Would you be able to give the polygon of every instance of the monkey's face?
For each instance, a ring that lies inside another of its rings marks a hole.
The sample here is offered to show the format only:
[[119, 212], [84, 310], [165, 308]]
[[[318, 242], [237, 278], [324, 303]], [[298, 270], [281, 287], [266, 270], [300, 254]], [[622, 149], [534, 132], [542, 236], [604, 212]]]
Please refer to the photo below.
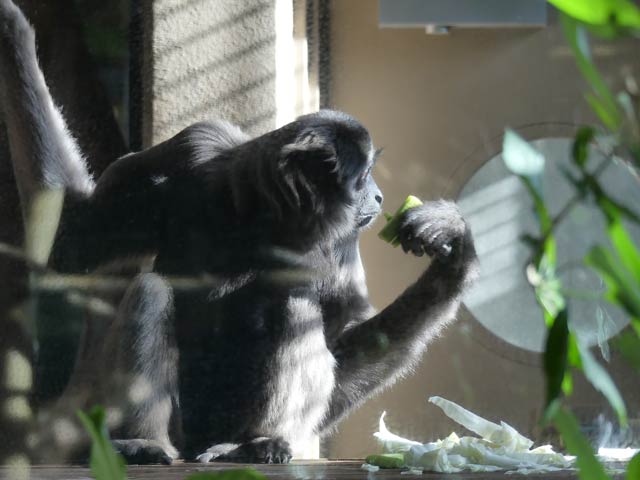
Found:
[[235, 152], [237, 158], [242, 150], [250, 161], [245, 162], [247, 173], [237, 174], [236, 178], [252, 178], [251, 182], [244, 181], [237, 186], [242, 188], [242, 195], [246, 193], [247, 185], [255, 186], [253, 192], [255, 201], [245, 203], [258, 206], [267, 222], [275, 231], [274, 236], [280, 241], [294, 237], [307, 246], [309, 237], [342, 238], [370, 225], [380, 212], [383, 196], [371, 173], [380, 151], [375, 150], [369, 132], [355, 119], [341, 112], [321, 111], [301, 117], [288, 125], [246, 144]]
[[375, 181], [371, 173], [370, 167], [366, 172], [361, 182], [361, 186], [357, 193], [357, 226], [361, 229], [371, 224], [376, 217], [380, 214], [383, 200], [383, 195]]

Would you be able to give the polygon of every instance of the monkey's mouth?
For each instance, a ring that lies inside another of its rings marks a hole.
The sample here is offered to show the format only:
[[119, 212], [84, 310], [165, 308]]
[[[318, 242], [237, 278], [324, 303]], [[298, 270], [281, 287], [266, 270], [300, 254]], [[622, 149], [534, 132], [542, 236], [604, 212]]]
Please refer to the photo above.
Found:
[[374, 217], [374, 215], [368, 215], [361, 218], [358, 223], [358, 228], [362, 228], [369, 224], [373, 219]]

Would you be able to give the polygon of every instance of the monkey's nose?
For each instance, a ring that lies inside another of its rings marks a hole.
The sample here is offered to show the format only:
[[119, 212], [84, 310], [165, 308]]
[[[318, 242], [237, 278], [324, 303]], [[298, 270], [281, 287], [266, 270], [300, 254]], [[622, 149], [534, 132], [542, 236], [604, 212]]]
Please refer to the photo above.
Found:
[[375, 195], [375, 200], [381, 205], [383, 202], [383, 195], [380, 193]]

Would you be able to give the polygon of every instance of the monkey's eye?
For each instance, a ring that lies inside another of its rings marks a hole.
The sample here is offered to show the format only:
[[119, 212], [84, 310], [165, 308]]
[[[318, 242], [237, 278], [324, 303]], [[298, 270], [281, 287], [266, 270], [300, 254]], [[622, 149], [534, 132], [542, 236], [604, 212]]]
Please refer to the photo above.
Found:
[[358, 179], [356, 183], [356, 188], [357, 190], [361, 190], [366, 185], [368, 178], [371, 174], [372, 169], [372, 165], [367, 168], [367, 169]]

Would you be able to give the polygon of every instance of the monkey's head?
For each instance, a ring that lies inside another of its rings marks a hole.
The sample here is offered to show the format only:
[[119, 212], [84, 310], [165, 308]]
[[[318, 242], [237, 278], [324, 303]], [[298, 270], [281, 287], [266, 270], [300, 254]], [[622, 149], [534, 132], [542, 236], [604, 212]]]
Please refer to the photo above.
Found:
[[[236, 210], [242, 213], [252, 210], [256, 217], [267, 218], [280, 238], [284, 238], [294, 233], [297, 239], [307, 238], [315, 241], [328, 238], [335, 239], [354, 234], [371, 223], [381, 211], [383, 196], [372, 176], [371, 172], [379, 152], [374, 147], [368, 131], [355, 118], [340, 112], [325, 110], [304, 116], [279, 129], [252, 140], [235, 149], [231, 178]], [[253, 209], [258, 204], [259, 211]]]
[[379, 153], [374, 147], [368, 130], [354, 118], [341, 112], [325, 110], [301, 117], [291, 125], [296, 131], [295, 140], [282, 148], [286, 175], [287, 167], [298, 170], [299, 175], [307, 181], [310, 192], [308, 206], [313, 208], [317, 215], [328, 217], [333, 213], [341, 218], [342, 228], [349, 230], [361, 229], [370, 224], [381, 211], [383, 196], [372, 175], [372, 170]]

